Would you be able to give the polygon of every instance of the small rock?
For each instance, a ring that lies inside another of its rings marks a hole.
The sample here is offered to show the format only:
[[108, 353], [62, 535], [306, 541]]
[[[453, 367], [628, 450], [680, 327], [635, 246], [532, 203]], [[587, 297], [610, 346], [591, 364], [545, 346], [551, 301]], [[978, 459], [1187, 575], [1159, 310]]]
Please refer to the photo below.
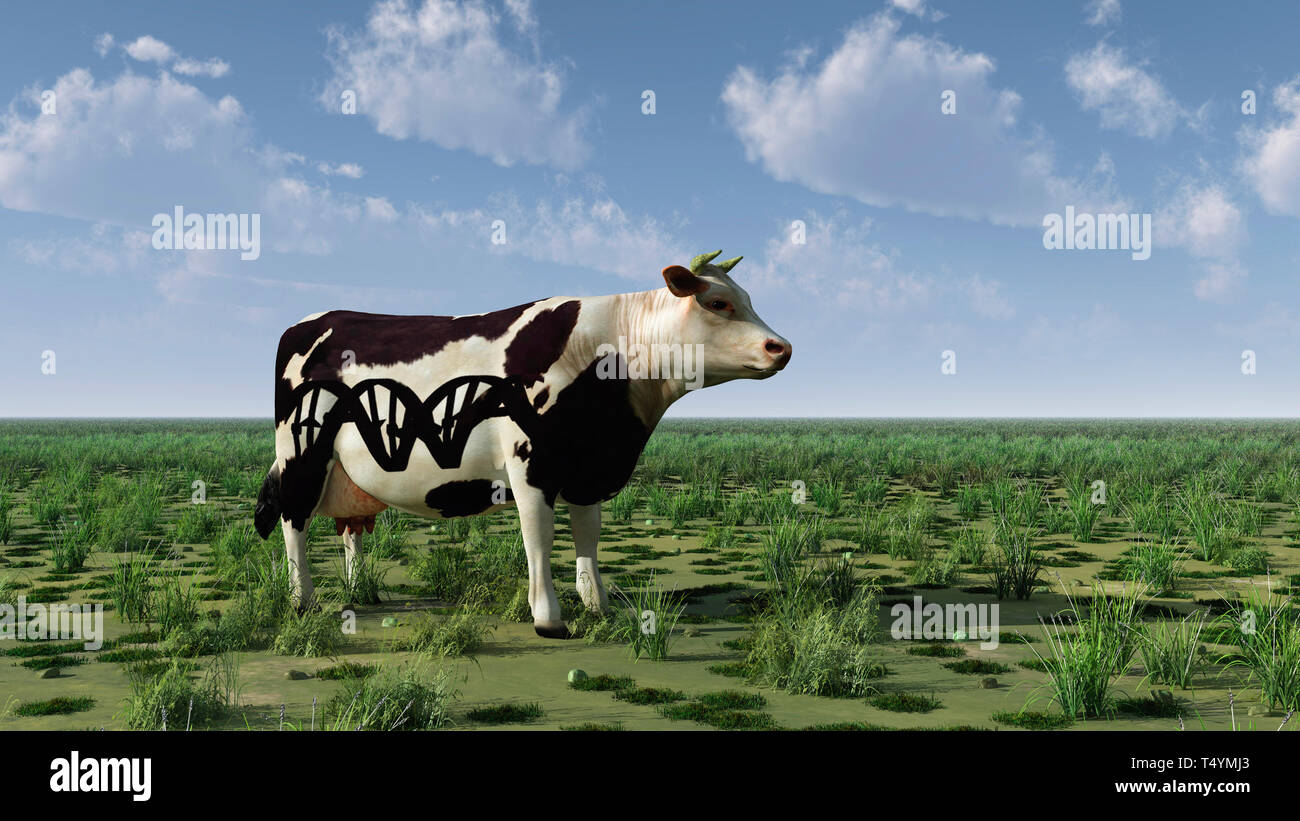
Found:
[[965, 631], [957, 630], [952, 634], [952, 640], [959, 642], [968, 640], [968, 635]]
[[697, 637], [703, 634], [697, 626], [688, 626], [683, 629], [683, 636], [688, 637]]
[[1280, 714], [1275, 711], [1269, 710], [1265, 705], [1259, 704], [1249, 706], [1247, 713], [1249, 716], [1254, 717], [1275, 716]]
[[580, 681], [584, 681], [588, 679], [588, 674], [583, 670], [575, 668], [568, 671], [567, 679], [570, 684], [576, 683]]
[[673, 539], [671, 540], [681, 540], [681, 537], [682, 538], [680, 534], [673, 534], [671, 538]]
[[296, 670], [289, 670], [284, 675], [285, 678], [289, 680], [305, 680], [311, 678], [311, 676], [304, 672]]
[[982, 689], [995, 689], [1000, 685], [995, 677], [988, 677], [981, 680], [980, 685]]
[[645, 525], [648, 526], [653, 526], [655, 522], [651, 519], [647, 519], [646, 521], [645, 519]]
[[382, 621], [382, 626], [388, 628], [394, 628], [398, 626], [398, 618], [391, 616], [389, 617], [384, 617]]
[[39, 671], [37, 677], [41, 679], [49, 679], [61, 677], [61, 673], [58, 667], [52, 667]]

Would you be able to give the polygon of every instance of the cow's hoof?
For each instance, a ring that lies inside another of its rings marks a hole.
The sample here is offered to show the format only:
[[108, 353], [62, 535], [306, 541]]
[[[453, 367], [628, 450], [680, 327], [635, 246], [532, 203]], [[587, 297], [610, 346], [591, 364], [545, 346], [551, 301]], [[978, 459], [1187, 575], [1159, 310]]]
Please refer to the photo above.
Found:
[[535, 632], [541, 637], [555, 639], [567, 639], [571, 637], [570, 632], [566, 624], [562, 621], [556, 621], [552, 622], [534, 622]]

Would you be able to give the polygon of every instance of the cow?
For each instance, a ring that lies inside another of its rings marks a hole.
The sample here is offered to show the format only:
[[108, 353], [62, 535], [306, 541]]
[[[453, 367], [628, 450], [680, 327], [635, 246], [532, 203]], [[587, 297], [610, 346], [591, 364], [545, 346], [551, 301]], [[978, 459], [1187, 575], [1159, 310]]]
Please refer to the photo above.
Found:
[[787, 366], [793, 347], [757, 317], [747, 293], [729, 275], [741, 257], [715, 263], [719, 250], [662, 270], [666, 287], [641, 292], [580, 298], [555, 297], [483, 314], [456, 316], [384, 315], [338, 310], [308, 316], [283, 333], [278, 348], [275, 379], [275, 458], [259, 494], [253, 520], [260, 537], [268, 539], [278, 519], [282, 527], [296, 607], [312, 606], [314, 593], [306, 553], [306, 532], [312, 516], [332, 517], [343, 540], [345, 573], [353, 574], [362, 548], [362, 534], [373, 530], [376, 515], [388, 507], [429, 518], [464, 517], [517, 507], [529, 575], [528, 599], [536, 633], [547, 638], [568, 637], [550, 572], [555, 506], [567, 504], [577, 556], [577, 589], [586, 608], [602, 613], [609, 603], [596, 560], [602, 503], [617, 494], [629, 480], [647, 440], [669, 406], [692, 389], [739, 379], [767, 379]]

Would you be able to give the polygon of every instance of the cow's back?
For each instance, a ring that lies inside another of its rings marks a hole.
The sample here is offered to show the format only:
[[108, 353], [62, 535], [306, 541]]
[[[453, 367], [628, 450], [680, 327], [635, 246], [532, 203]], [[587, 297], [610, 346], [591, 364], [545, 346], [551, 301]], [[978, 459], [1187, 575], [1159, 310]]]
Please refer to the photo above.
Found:
[[[500, 340], [534, 303], [477, 315], [453, 316], [414, 316], [379, 314], [340, 310], [313, 315], [290, 327], [282, 335], [277, 353], [275, 407], [277, 423], [284, 423], [294, 412], [293, 390], [304, 382], [336, 381], [353, 384], [365, 375], [381, 371], [396, 373], [430, 357], [436, 360], [451, 347], [476, 339], [489, 343]], [[463, 356], [435, 370], [445, 372], [435, 374], [423, 367], [422, 379], [452, 378], [457, 371], [480, 363], [464, 361]], [[490, 344], [484, 352], [490, 356], [492, 352]]]

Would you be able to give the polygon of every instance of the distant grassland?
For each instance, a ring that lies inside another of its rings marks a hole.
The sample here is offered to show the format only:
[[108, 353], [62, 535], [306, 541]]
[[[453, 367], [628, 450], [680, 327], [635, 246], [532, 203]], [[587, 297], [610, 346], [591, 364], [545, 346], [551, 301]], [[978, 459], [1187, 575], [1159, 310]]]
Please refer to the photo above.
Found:
[[[1198, 471], [1214, 470], [1222, 479], [1227, 492], [1239, 495], [1255, 483], [1282, 485], [1289, 471], [1300, 471], [1300, 422], [1293, 420], [923, 420], [758, 419], [667, 419], [655, 431], [638, 467], [638, 478], [717, 476], [742, 484], [773, 479], [845, 479], [868, 471], [898, 479], [922, 478], [939, 483], [976, 482], [998, 477], [1141, 477], [1147, 481], [1170, 484]], [[268, 419], [173, 419], [33, 420], [0, 420], [0, 482], [16, 472], [72, 465], [93, 470], [178, 470], [208, 479], [232, 478], [232, 472], [251, 471], [263, 475], [274, 459], [272, 422]]]

